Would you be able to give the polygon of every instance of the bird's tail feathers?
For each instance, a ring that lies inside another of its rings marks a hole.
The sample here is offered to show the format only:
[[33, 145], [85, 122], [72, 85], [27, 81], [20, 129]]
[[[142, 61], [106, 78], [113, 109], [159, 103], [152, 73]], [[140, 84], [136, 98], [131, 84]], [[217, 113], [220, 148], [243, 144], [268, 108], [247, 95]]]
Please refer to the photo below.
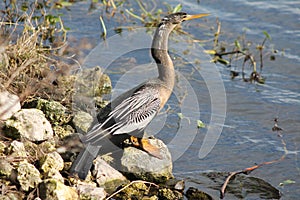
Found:
[[77, 174], [79, 178], [84, 179], [85, 179], [88, 173], [92, 166], [94, 160], [98, 154], [101, 147], [102, 146], [95, 146], [89, 143], [79, 154], [76, 159], [72, 164], [70, 171], [71, 174]]

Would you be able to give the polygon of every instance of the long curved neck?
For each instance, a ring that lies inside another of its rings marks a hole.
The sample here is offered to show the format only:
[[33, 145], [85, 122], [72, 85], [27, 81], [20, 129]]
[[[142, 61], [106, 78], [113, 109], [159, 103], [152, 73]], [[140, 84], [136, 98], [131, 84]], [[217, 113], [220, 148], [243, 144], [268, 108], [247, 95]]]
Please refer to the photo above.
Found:
[[160, 24], [155, 33], [152, 44], [151, 50], [152, 56], [156, 62], [158, 67], [159, 78], [168, 89], [168, 90], [172, 90], [174, 86], [175, 79], [175, 75], [173, 63], [168, 53], [168, 39], [170, 32], [175, 28], [171, 25]]

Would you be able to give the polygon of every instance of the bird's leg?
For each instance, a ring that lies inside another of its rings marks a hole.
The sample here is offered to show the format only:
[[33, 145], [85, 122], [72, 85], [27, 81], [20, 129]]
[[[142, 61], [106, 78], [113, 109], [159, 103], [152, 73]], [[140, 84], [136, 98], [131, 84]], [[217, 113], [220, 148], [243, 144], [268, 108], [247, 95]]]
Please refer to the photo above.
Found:
[[149, 154], [157, 158], [162, 159], [162, 157], [160, 153], [160, 149], [157, 147], [153, 145], [149, 142], [149, 139], [144, 138], [140, 138], [133, 136], [131, 136], [130, 139], [131, 144], [135, 147], [143, 150]]

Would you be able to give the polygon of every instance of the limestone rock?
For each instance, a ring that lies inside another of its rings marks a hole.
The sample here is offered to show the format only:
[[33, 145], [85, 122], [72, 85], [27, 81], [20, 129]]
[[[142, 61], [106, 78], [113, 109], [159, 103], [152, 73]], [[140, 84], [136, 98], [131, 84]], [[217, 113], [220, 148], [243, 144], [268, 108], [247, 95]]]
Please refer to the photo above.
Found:
[[79, 199], [78, 195], [75, 188], [74, 187], [70, 187], [65, 185], [61, 182], [57, 180], [53, 179], [47, 179], [40, 183], [39, 188], [39, 192], [41, 199], [48, 200], [72, 200]]
[[190, 187], [186, 192], [185, 196], [189, 199], [187, 200], [195, 200], [199, 199], [204, 200], [212, 200], [213, 198], [209, 195], [204, 192], [197, 189], [198, 188]]
[[42, 111], [51, 124], [58, 125], [62, 125], [68, 123], [71, 119], [71, 115], [67, 112], [67, 108], [65, 107], [60, 103], [56, 101], [50, 101], [42, 99], [38, 99], [37, 102], [36, 108]]
[[49, 178], [47, 179], [51, 179], [51, 178], [61, 182], [64, 183], [64, 179], [63, 177], [57, 169], [50, 169], [46, 174], [46, 179]]
[[0, 141], [0, 155], [5, 152], [6, 146], [6, 144], [4, 142]]
[[74, 117], [72, 121], [78, 131], [80, 131], [87, 132], [91, 125], [93, 121], [93, 117], [88, 113], [81, 111], [77, 112], [74, 116]]
[[121, 159], [122, 171], [131, 177], [136, 179], [140, 179], [153, 182], [164, 182], [169, 179], [173, 178], [172, 171], [172, 162], [171, 155], [166, 145], [162, 141], [155, 138], [149, 139], [150, 144], [154, 145], [160, 149], [160, 154], [162, 157], [162, 159], [159, 159], [148, 154], [148, 153], [133, 147], [129, 147], [124, 149], [123, 155]]
[[41, 160], [41, 169], [45, 172], [47, 172], [51, 170], [52, 169], [58, 170], [59, 171], [63, 169], [64, 167], [64, 162], [61, 156], [56, 151], [46, 154], [44, 158], [42, 159]]
[[25, 148], [24, 143], [14, 140], [10, 145], [8, 149], [8, 153], [13, 156], [18, 157], [27, 157], [28, 155], [28, 153]]
[[13, 115], [13, 117], [6, 121], [5, 126], [5, 134], [10, 137], [17, 139], [21, 137], [23, 137], [31, 141], [37, 142], [49, 139], [53, 137], [53, 131], [51, 125], [44, 115], [43, 112], [37, 109], [22, 109]]
[[2, 91], [4, 92], [0, 92], [0, 120], [6, 120], [8, 119], [15, 113], [19, 110], [21, 109], [21, 107], [19, 97], [6, 91]]
[[53, 127], [54, 134], [60, 138], [61, 139], [62, 139], [75, 133], [75, 130], [71, 127], [73, 126], [67, 125], [58, 125]]
[[78, 192], [80, 197], [79, 197], [80, 199], [91, 200], [102, 200], [106, 198], [107, 192], [103, 189], [105, 188], [100, 187], [96, 187], [89, 185], [78, 185], [76, 189], [77, 189]]
[[98, 156], [94, 161], [95, 169], [94, 168], [93, 174], [95, 174], [96, 178], [96, 182], [97, 182], [99, 186], [103, 186], [108, 192], [112, 192], [113, 191], [118, 187], [123, 184], [128, 183], [128, 180], [118, 171], [113, 168]]
[[13, 167], [7, 160], [3, 159], [1, 159], [0, 162], [0, 174], [1, 178], [3, 176], [7, 178], [9, 178], [10, 174], [11, 175], [13, 168]]
[[41, 182], [40, 173], [35, 167], [35, 166], [25, 161], [24, 161], [20, 163], [17, 169], [17, 179], [19, 182], [23, 191], [29, 191], [30, 188], [34, 188]]

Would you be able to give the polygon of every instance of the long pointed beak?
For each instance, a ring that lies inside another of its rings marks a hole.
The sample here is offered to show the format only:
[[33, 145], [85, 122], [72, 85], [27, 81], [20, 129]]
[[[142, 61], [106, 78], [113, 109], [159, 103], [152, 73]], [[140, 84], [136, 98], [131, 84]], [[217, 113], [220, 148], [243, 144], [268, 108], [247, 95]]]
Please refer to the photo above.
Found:
[[193, 19], [200, 18], [210, 15], [209, 13], [204, 13], [200, 14], [192, 15], [188, 15], [183, 19], [185, 20], [189, 20]]

